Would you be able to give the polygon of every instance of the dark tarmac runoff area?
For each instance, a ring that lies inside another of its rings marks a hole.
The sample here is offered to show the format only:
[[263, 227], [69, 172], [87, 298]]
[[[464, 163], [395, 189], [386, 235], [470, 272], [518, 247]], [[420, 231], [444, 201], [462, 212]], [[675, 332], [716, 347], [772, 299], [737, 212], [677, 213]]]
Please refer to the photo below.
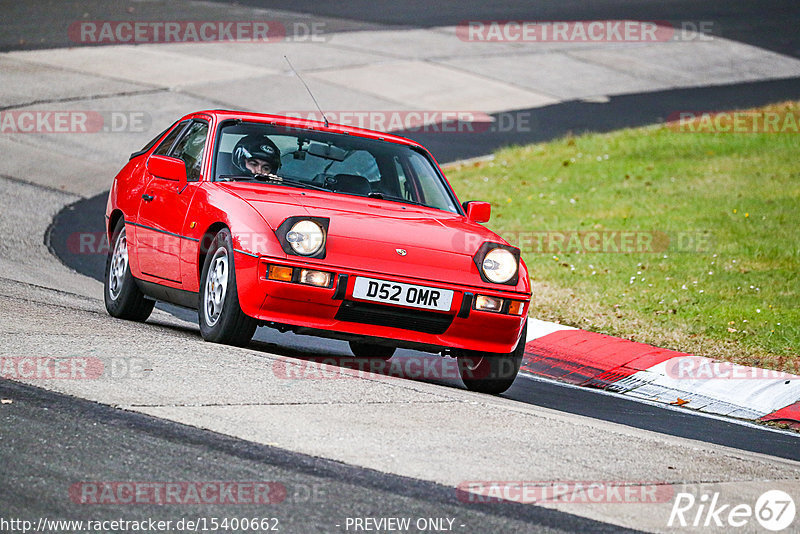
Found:
[[[209, 527], [211, 531], [232, 532], [253, 529], [211, 528], [212, 520], [257, 519], [259, 532], [353, 532], [357, 520], [377, 520], [382, 517], [405, 519], [416, 525], [446, 527], [456, 532], [621, 532], [629, 530], [546, 508], [506, 502], [477, 503], [445, 486], [356, 467], [244, 441], [54, 393], [0, 379], [0, 461], [3, 484], [0, 488], [1, 516], [39, 524], [38, 520], [83, 520], [172, 521], [175, 526], [182, 520]], [[174, 493], [173, 504], [162, 504], [170, 495], [156, 487], [177, 481], [218, 482], [212, 489], [200, 487], [196, 495], [185, 487]], [[149, 481], [140, 491], [135, 506], [126, 502], [135, 498], [122, 485], [110, 486], [115, 482]], [[219, 488], [227, 481], [239, 484], [267, 485], [268, 491], [246, 490], [225, 492]], [[113, 488], [104, 493], [97, 484]]]

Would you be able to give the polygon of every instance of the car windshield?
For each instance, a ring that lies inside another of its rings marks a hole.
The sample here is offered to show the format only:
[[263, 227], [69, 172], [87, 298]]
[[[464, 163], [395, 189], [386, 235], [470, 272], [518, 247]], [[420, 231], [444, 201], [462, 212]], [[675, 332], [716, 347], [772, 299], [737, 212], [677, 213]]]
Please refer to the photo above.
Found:
[[[438, 170], [426, 154], [405, 145], [355, 136], [251, 122], [235, 122], [222, 125], [218, 142], [214, 174], [217, 181], [256, 181], [293, 187], [319, 188], [336, 193], [362, 196], [412, 204], [417, 204], [454, 213], [460, 213], [456, 199]], [[251, 164], [249, 169], [245, 159], [265, 160], [273, 151], [270, 147], [278, 148], [280, 165], [269, 173], [254, 176], [252, 169], [264, 168]]]

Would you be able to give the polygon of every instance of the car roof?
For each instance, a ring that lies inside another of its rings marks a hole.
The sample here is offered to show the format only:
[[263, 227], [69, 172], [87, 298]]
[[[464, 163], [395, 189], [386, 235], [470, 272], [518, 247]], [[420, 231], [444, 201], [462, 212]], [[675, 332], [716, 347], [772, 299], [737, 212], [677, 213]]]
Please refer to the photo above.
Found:
[[228, 110], [214, 109], [216, 110], [204, 110], [189, 114], [184, 118], [188, 118], [198, 115], [210, 115], [221, 121], [238, 119], [244, 121], [251, 121], [271, 123], [281, 126], [304, 128], [333, 133], [341, 133], [417, 147], [425, 149], [422, 145], [406, 138], [382, 132], [339, 124], [331, 123], [326, 126], [324, 122], [320, 121], [277, 115]]

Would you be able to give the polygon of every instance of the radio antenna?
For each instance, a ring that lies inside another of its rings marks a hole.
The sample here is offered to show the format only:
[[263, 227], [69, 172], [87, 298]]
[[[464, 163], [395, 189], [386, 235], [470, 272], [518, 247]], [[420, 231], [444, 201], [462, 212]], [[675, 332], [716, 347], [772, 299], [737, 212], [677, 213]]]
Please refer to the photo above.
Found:
[[284, 55], [284, 58], [287, 62], [290, 68], [299, 79], [304, 86], [308, 92], [317, 108], [320, 112], [324, 120], [325, 127], [328, 128], [329, 125], [328, 120], [325, 115], [309, 87], [300, 75], [295, 69], [286, 55]]

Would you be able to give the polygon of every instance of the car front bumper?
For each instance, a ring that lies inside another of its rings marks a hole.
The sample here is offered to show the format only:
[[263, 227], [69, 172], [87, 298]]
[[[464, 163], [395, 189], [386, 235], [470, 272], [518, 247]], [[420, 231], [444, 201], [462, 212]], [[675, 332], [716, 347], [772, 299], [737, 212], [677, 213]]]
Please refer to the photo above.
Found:
[[[527, 317], [530, 295], [512, 291], [478, 288], [449, 283], [437, 283], [405, 277], [338, 268], [334, 270], [322, 265], [237, 254], [236, 261], [237, 288], [241, 307], [244, 313], [265, 323], [283, 326], [301, 333], [315, 333], [332, 337], [363, 336], [381, 338], [385, 344], [394, 342], [399, 346], [416, 346], [430, 350], [446, 348], [464, 349], [500, 353], [511, 353], [516, 346]], [[449, 312], [438, 312], [353, 299], [354, 280], [359, 276], [453, 290], [453, 299]], [[330, 287], [319, 287], [284, 281], [268, 280], [268, 265], [276, 265], [315, 269], [334, 273], [334, 279]], [[521, 315], [476, 310], [470, 305], [476, 294], [525, 301]]]

